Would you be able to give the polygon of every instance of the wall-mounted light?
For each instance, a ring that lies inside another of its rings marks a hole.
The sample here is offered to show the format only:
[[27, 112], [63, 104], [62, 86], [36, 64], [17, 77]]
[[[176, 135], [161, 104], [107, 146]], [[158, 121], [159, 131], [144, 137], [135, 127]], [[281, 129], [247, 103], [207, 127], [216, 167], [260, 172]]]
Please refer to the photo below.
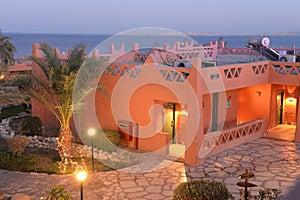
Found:
[[287, 100], [288, 101], [292, 103], [295, 101], [296, 103], [296, 99], [293, 97], [288, 97]]
[[294, 102], [292, 101], [296, 100], [294, 96], [294, 93], [290, 93], [290, 92], [287, 94], [288, 96], [287, 100], [290, 102]]
[[182, 115], [188, 116], [188, 112], [184, 110], [182, 110], [181, 112], [181, 116]]

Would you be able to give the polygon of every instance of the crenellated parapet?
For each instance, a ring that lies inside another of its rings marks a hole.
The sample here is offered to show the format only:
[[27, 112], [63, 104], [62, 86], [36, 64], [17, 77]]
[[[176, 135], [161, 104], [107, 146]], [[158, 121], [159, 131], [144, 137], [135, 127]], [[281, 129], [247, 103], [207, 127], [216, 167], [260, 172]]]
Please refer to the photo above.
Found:
[[[173, 55], [175, 59], [179, 61], [182, 60], [191, 60], [195, 58], [200, 58], [203, 60], [207, 60], [212, 61], [216, 60], [218, 48], [218, 44], [216, 40], [216, 42], [212, 42], [208, 45], [203, 45], [195, 44], [193, 41], [189, 42], [186, 39], [182, 42], [176, 41], [173, 45], [166, 44], [162, 47], [156, 47], [152, 49], [151, 53], [156, 62], [161, 62], [163, 57], [167, 55]], [[95, 48], [88, 56], [103, 57], [109, 58], [110, 63], [111, 62], [115, 61], [120, 62], [144, 62], [146, 59], [149, 53], [144, 53], [139, 51], [139, 43], [134, 43], [129, 51], [123, 42], [118, 49], [114, 44], [109, 44], [109, 53], [102, 53], [99, 49]], [[32, 56], [42, 58], [43, 54], [40, 48], [40, 44], [32, 44]], [[68, 52], [62, 52], [56, 47], [54, 50], [59, 59], [63, 60], [67, 59]]]

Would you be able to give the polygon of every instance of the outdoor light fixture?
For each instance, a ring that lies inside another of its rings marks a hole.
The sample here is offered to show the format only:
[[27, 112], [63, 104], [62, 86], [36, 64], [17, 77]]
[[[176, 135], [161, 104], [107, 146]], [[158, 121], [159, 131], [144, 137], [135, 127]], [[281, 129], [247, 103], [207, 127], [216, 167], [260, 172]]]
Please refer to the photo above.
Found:
[[80, 199], [83, 200], [83, 182], [86, 180], [87, 176], [87, 172], [85, 171], [80, 171], [76, 173], [76, 177], [79, 182], [80, 180]]
[[91, 141], [92, 155], [92, 170], [94, 173], [94, 150], [93, 145], [94, 147], [93, 142], [93, 136], [94, 136], [96, 132], [95, 129], [91, 128], [89, 129], [88, 130], [88, 135], [92, 136], [91, 137]]

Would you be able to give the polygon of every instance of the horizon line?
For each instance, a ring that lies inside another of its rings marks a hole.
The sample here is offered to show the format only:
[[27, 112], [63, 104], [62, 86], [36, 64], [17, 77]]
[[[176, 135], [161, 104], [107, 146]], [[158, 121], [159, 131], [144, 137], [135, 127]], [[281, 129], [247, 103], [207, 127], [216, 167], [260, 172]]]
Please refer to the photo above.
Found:
[[[203, 32], [180, 32], [191, 36], [241, 36], [246, 35], [244, 36], [251, 35], [262, 35], [260, 36], [267, 35], [300, 35], [300, 33], [299, 31], [296, 31], [292, 32], [277, 32], [259, 33], [221, 33]], [[71, 35], [110, 35], [119, 34], [117, 33], [79, 33], [61, 32], [30, 32], [24, 31], [26, 32], [8, 31], [2, 31], [2, 33], [24, 34], [52, 34]]]

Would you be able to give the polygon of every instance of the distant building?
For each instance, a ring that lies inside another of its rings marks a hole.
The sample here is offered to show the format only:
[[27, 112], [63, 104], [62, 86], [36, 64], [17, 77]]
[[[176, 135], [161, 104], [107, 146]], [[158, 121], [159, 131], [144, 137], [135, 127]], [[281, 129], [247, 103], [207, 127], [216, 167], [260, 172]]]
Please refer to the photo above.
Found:
[[8, 67], [8, 70], [7, 70], [9, 74], [13, 74], [18, 73], [18, 74], [27, 73], [31, 73], [32, 69], [32, 61], [18, 61], [13, 65]]

